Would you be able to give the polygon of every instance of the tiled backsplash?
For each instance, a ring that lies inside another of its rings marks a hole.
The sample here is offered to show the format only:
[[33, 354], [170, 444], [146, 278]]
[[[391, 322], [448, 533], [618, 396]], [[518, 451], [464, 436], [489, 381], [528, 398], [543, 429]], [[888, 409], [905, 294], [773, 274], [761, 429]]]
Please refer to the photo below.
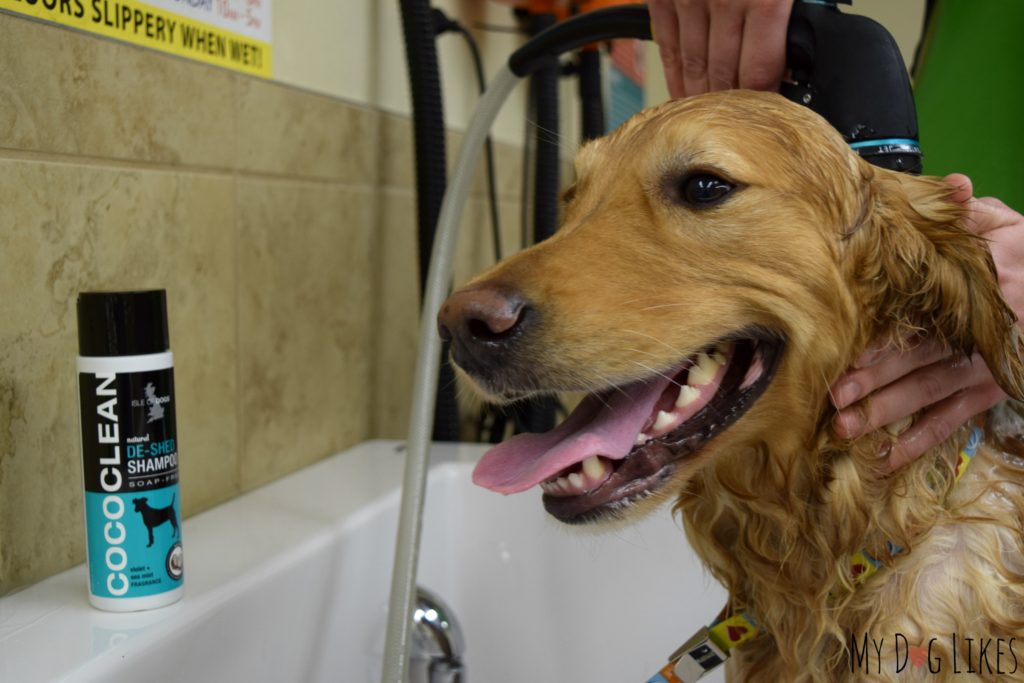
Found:
[[[84, 560], [76, 385], [76, 294], [81, 290], [162, 287], [168, 289], [172, 348], [175, 353], [183, 511], [187, 516], [370, 437], [405, 435], [418, 321], [415, 206], [412, 178], [411, 126], [405, 118], [0, 13], [0, 595]], [[492, 248], [481, 182], [467, 207], [457, 281], [491, 262]], [[499, 188], [508, 249], [519, 232], [519, 151], [499, 144]]]

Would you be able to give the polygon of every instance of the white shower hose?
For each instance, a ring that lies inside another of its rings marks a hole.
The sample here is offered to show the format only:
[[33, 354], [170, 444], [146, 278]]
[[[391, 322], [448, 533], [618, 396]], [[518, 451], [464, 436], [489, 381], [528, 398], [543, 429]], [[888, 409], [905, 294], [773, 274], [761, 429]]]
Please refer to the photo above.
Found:
[[441, 345], [436, 326], [436, 316], [447, 294], [452, 274], [453, 255], [463, 210], [486, 137], [501, 107], [519, 80], [506, 63], [491, 82], [477, 105], [462, 144], [455, 169], [442, 203], [423, 300], [421, 324], [407, 445], [407, 449], [390, 597], [381, 683], [404, 683], [410, 651], [411, 614], [415, 596], [415, 588], [427, 470], [440, 361]]

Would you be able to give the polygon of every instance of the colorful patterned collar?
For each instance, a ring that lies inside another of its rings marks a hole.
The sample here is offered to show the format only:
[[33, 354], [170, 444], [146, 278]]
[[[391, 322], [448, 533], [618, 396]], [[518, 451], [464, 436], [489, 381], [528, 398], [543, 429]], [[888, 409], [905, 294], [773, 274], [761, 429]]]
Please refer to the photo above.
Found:
[[[669, 662], [659, 672], [649, 679], [647, 683], [693, 683], [725, 662], [734, 648], [762, 634], [762, 629], [748, 612], [739, 612], [728, 616], [724, 610], [710, 626], [703, 627], [669, 657]], [[856, 585], [860, 585], [881, 568], [883, 563], [864, 550], [860, 550], [851, 557], [851, 571]], [[967, 441], [959, 454], [955, 468], [955, 480], [959, 481], [969, 465], [983, 439], [984, 433], [979, 427], [972, 425]], [[887, 540], [889, 553], [894, 556], [904, 553], [904, 549]]]

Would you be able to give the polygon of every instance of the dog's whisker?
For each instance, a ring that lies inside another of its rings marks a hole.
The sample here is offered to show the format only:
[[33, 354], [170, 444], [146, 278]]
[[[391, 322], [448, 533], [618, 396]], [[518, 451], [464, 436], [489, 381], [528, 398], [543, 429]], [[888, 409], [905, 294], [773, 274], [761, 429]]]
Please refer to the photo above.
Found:
[[639, 309], [640, 312], [671, 308], [675, 308], [691, 306], [693, 305], [689, 303], [679, 302], [673, 302], [669, 303], [662, 303], [649, 306]]
[[664, 295], [652, 295], [640, 297], [622, 301], [619, 305], [626, 306], [631, 306], [635, 304], [639, 304], [646, 301], [657, 300], [662, 300]]
[[611, 410], [610, 404], [603, 398], [599, 392], [592, 392], [591, 396], [592, 394], [599, 401], [600, 401], [605, 408]]
[[[605, 382], [605, 389], [609, 388], [622, 394], [631, 400], [634, 398], [626, 392], [620, 385], [611, 381], [611, 379], [601, 375], [601, 379]], [[600, 398], [600, 391], [593, 391], [592, 393], [596, 395], [603, 402], [605, 406], [610, 408], [609, 404]]]
[[532, 119], [527, 119], [526, 124], [545, 135], [545, 141], [555, 144], [561, 144], [563, 138], [559, 132], [542, 126], [536, 121]]
[[625, 332], [647, 338], [666, 347], [680, 357], [686, 355], [683, 351], [669, 344], [663, 340], [649, 334], [634, 330], [628, 329], [624, 329]]
[[626, 347], [624, 350], [639, 354], [646, 356], [657, 358], [657, 354], [652, 353], [648, 351], [643, 351], [645, 350], [630, 347]]
[[681, 384], [671, 376], [665, 374], [639, 361], [631, 360], [631, 362], [646, 369], [655, 375], [657, 375], [667, 380], [672, 384], [678, 387], [682, 388], [683, 385]]

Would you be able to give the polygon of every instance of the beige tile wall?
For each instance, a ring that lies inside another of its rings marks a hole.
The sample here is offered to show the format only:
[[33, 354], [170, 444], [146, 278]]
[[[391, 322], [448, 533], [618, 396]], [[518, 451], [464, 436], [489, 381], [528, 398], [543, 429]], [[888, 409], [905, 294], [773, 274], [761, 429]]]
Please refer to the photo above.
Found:
[[[169, 294], [171, 340], [176, 362], [183, 513], [193, 514], [367, 438], [404, 436], [418, 322], [411, 128], [404, 118], [0, 13], [0, 595], [84, 560], [75, 368], [76, 342], [75, 296], [84, 289], [165, 287]], [[492, 249], [480, 183], [467, 209], [458, 280], [490, 262]], [[519, 154], [511, 147], [499, 147], [501, 204], [509, 247], [519, 231]]]
[[[382, 162], [379, 219], [381, 254], [375, 301], [375, 344], [382, 360], [374, 366], [373, 434], [387, 438], [404, 438], [410, 410], [415, 348], [421, 322], [416, 314], [419, 288], [416, 244], [406, 227], [416, 223], [416, 203], [413, 189], [414, 177], [410, 127], [406, 119], [391, 114], [381, 117]], [[494, 261], [494, 247], [482, 160], [476, 173], [477, 179], [463, 215], [455, 262], [454, 283], [464, 282]], [[495, 145], [496, 188], [499, 199], [499, 215], [502, 237], [502, 253], [506, 255], [518, 249], [521, 241], [521, 150], [505, 145]], [[452, 167], [462, 138], [454, 132], [449, 137], [448, 162]]]

